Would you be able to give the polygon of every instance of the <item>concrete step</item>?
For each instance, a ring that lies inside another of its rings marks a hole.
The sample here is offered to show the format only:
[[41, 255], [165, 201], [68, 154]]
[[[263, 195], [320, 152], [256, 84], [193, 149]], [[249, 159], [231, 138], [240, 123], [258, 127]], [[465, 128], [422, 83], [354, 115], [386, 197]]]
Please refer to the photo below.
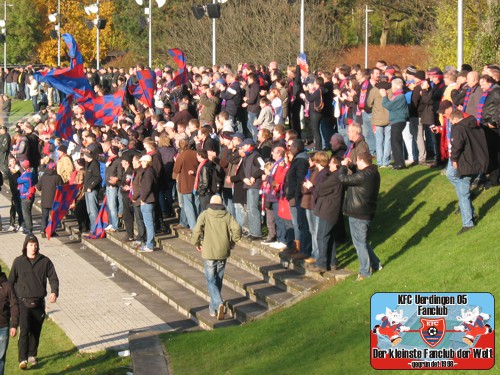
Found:
[[[229, 262], [232, 266], [226, 268], [224, 283], [237, 292], [246, 296], [252, 300], [258, 302], [271, 309], [283, 303], [287, 300], [293, 297], [293, 294], [275, 286], [270, 284], [263, 279], [231, 263], [231, 258], [235, 252], [233, 250]], [[161, 242], [164, 250], [172, 256], [179, 259], [202, 272], [204, 269], [204, 263], [200, 253], [195, 250], [194, 246], [178, 238], [171, 238]]]
[[[89, 248], [112, 260], [119, 268], [167, 302], [183, 315], [192, 319], [204, 329], [209, 329], [240, 324], [240, 321], [248, 321], [267, 311], [267, 309], [228, 289], [222, 290], [230, 311], [234, 316], [222, 321], [210, 316], [208, 309], [208, 294], [203, 274], [185, 265], [184, 269], [179, 269], [176, 275], [172, 272], [172, 279], [149, 263], [158, 263], [150, 260], [163, 256], [161, 249], [152, 253], [139, 253], [135, 254], [130, 251], [126, 251], [126, 247], [118, 245], [109, 239], [95, 240], [90, 240], [83, 238], [82, 242]], [[186, 280], [192, 278], [191, 284], [187, 284]], [[177, 267], [182, 266], [177, 263]]]
[[[145, 254], [138, 252], [127, 242], [122, 242], [118, 233], [109, 234], [107, 238], [131, 253], [185, 287], [208, 301], [210, 299], [206, 285], [203, 262], [199, 253], [195, 251], [194, 247], [172, 236], [164, 236], [160, 239], [163, 249], [152, 254]], [[226, 267], [224, 279], [224, 284], [234, 291], [223, 290], [228, 306], [234, 315], [243, 317], [244, 322], [255, 318], [255, 316], [245, 317], [246, 311], [240, 311], [239, 305], [234, 305], [229, 301], [237, 300], [243, 295], [255, 302], [259, 303], [266, 308], [276, 306], [292, 296], [285, 293], [281, 290], [271, 286], [243, 271], [230, 267]], [[164, 249], [171, 249], [178, 246], [180, 254], [190, 254], [193, 258], [186, 256], [176, 256]], [[242, 286], [246, 283], [255, 283], [256, 286], [251, 287], [247, 290]]]

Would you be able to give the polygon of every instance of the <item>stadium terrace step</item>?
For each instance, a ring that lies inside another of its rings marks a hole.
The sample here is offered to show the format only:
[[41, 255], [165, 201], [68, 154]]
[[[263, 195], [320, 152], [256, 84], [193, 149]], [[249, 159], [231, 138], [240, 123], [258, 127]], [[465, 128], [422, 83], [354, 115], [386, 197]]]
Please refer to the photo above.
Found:
[[[109, 239], [93, 240], [83, 238], [82, 241], [88, 248], [100, 254], [105, 258], [111, 260], [124, 272], [149, 289], [155, 294], [168, 303], [184, 316], [188, 317], [205, 329], [211, 329], [239, 324], [240, 322], [234, 318], [219, 321], [209, 314], [207, 301], [184, 286], [176, 281], [165, 276], [165, 274], [159, 271], [141, 259], [141, 256], [147, 257], [154, 256], [156, 253], [142, 254], [133, 254], [129, 252]], [[243, 298], [238, 298], [235, 300], [231, 300], [231, 306], [238, 305], [239, 315], [235, 318], [240, 318], [261, 313], [265, 309], [258, 305]]]

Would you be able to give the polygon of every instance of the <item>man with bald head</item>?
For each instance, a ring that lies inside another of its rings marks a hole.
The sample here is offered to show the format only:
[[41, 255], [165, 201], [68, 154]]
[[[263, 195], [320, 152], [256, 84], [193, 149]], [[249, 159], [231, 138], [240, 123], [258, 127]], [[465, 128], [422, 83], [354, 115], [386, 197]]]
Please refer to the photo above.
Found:
[[463, 106], [462, 111], [470, 115], [474, 116], [476, 115], [477, 107], [482, 95], [482, 91], [479, 85], [479, 75], [477, 71], [472, 71], [467, 74], [467, 83], [468, 89], [466, 93], [466, 97], [465, 97]]

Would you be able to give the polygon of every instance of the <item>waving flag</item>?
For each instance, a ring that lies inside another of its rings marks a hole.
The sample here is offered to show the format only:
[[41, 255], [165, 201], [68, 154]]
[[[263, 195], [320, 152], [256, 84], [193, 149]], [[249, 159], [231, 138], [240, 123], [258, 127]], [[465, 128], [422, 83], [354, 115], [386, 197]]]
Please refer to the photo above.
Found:
[[103, 201], [95, 222], [95, 227], [93, 233], [86, 237], [89, 239], [101, 239], [106, 237], [106, 233], [104, 229], [109, 225], [109, 215], [107, 207], [107, 198], [105, 195]]
[[46, 82], [56, 89], [68, 95], [74, 94], [78, 98], [85, 98], [94, 96], [93, 90], [84, 74], [84, 64], [82, 56], [75, 40], [71, 34], [63, 34], [62, 37], [66, 44], [68, 49], [68, 54], [70, 58], [70, 67], [43, 71], [34, 73], [35, 80], [39, 82]]
[[87, 121], [91, 124], [100, 126], [113, 123], [121, 113], [125, 92], [126, 91], [122, 89], [113, 94], [106, 95], [101, 97], [89, 98], [83, 101], [79, 100], [79, 104], [84, 110], [84, 115]]
[[61, 104], [56, 115], [54, 133], [56, 136], [66, 140], [71, 140], [73, 136], [73, 130], [71, 121], [72, 119], [72, 109], [73, 95], [68, 95]]
[[56, 192], [54, 198], [54, 200], [50, 214], [48, 224], [45, 230], [46, 235], [49, 240], [54, 232], [61, 221], [66, 215], [71, 205], [75, 199], [82, 185], [60, 185], [56, 187]]
[[129, 79], [128, 85], [128, 89], [129, 93], [146, 105], [150, 108], [154, 108], [154, 93], [156, 85], [156, 75], [154, 71], [147, 69], [143, 70], [138, 70], [136, 74], [138, 81], [137, 85], [132, 85], [132, 79]]
[[174, 78], [169, 84], [175, 87], [189, 82], [189, 80], [186, 68], [186, 57], [183, 51], [177, 48], [169, 49], [168, 52], [178, 67], [178, 71]]

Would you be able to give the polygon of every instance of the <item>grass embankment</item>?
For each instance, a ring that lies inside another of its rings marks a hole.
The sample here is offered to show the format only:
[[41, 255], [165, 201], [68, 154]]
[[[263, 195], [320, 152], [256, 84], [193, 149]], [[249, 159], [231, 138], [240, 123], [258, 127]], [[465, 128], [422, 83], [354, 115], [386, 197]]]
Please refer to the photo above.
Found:
[[[497, 188], [481, 192], [473, 202], [481, 219], [475, 229], [460, 236], [456, 234], [461, 227], [460, 215], [453, 214], [458, 205], [453, 186], [437, 171], [421, 167], [416, 167], [403, 171], [382, 170], [382, 183], [378, 209], [370, 235], [371, 241], [385, 268], [369, 279], [358, 283], [353, 277], [267, 319], [239, 327], [203, 332], [164, 335], [163, 340], [175, 375], [192, 374], [358, 374], [381, 373], [370, 368], [369, 338], [370, 328], [370, 297], [377, 292], [405, 291], [436, 292], [490, 292], [495, 296], [500, 296], [498, 269], [500, 262], [500, 237], [499, 233], [500, 211], [500, 193]], [[343, 245], [338, 255], [341, 265], [356, 273], [358, 268], [356, 253], [352, 245]], [[500, 373], [498, 363], [489, 373]], [[390, 374], [401, 373], [392, 370]], [[467, 372], [448, 372], [454, 374]]]
[[22, 100], [14, 99], [16, 100], [12, 100], [12, 105], [10, 114], [9, 119], [9, 124], [11, 125], [15, 124], [18, 120], [28, 115], [33, 114], [33, 106], [31, 100], [26, 101]]

